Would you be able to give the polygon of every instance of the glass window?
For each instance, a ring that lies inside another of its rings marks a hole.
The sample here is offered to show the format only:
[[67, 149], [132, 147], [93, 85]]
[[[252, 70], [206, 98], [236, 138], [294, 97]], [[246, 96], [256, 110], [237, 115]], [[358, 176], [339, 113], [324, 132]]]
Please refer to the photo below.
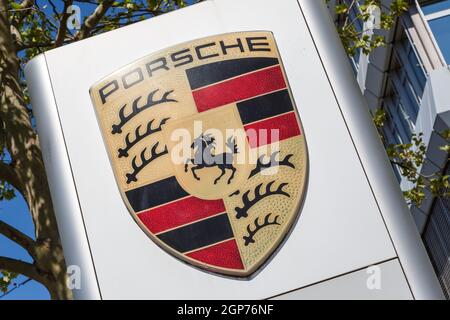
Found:
[[409, 66], [411, 69], [414, 77], [417, 82], [417, 90], [418, 96], [422, 96], [425, 85], [427, 80], [422, 64], [419, 59], [408, 38], [405, 38], [402, 42], [405, 52]]
[[[438, 277], [447, 299], [450, 299], [450, 201], [448, 197], [443, 197], [435, 199], [431, 212], [429, 216], [429, 220], [424, 232], [423, 237]], [[446, 170], [446, 174], [450, 174], [450, 166], [448, 166]]]
[[407, 28], [405, 28], [401, 37], [401, 40], [394, 45], [394, 53], [389, 74], [389, 78], [398, 99], [392, 99], [402, 104], [402, 107], [412, 122], [416, 121], [422, 98], [427, 79], [427, 76], [422, 63], [416, 51], [416, 49], [409, 35]]
[[[385, 102], [390, 99], [385, 99], [382, 104], [382, 108], [386, 111], [386, 119], [385, 124], [382, 129], [382, 134], [384, 138], [383, 142], [384, 142], [386, 149], [389, 145], [393, 145], [403, 143], [402, 139], [398, 133], [398, 130], [392, 118], [390, 107], [391, 104]], [[393, 170], [397, 179], [399, 183], [403, 180], [402, 179], [398, 166], [392, 165]]]
[[[363, 21], [360, 19], [356, 19], [357, 16], [360, 12], [359, 5], [358, 3], [354, 3], [349, 12], [349, 20], [354, 22], [354, 25], [357, 32], [362, 34], [363, 30]], [[350, 57], [351, 63], [355, 73], [357, 73], [359, 68], [359, 64], [360, 58], [362, 51], [361, 49], [358, 49], [353, 57]], [[349, 6], [351, 1], [347, 1]]]
[[436, 41], [439, 46], [444, 57], [447, 63], [450, 64], [450, 0], [442, 0], [444, 1], [439, 1], [426, 5], [422, 5], [422, 10], [429, 25], [432, 31]]
[[388, 118], [391, 123], [392, 128], [395, 132], [396, 139], [391, 143], [409, 143], [411, 139], [413, 130], [414, 130], [410, 117], [406, 111], [404, 106], [399, 96], [395, 93], [390, 97], [385, 98], [385, 102], [384, 106], [387, 113]]
[[450, 0], [442, 0], [444, 1], [440, 1], [423, 6], [422, 11], [423, 9], [424, 14], [427, 15], [431, 14], [445, 10], [450, 9]]
[[435, 38], [447, 63], [450, 64], [450, 15], [444, 17], [428, 21], [431, 29], [432, 29]]
[[404, 67], [402, 67], [397, 69], [390, 72], [389, 77], [392, 86], [395, 93], [393, 100], [396, 106], [402, 105], [407, 114], [412, 121], [416, 121], [418, 113], [420, 106], [420, 98], [417, 93], [414, 89], [411, 83], [407, 73]]

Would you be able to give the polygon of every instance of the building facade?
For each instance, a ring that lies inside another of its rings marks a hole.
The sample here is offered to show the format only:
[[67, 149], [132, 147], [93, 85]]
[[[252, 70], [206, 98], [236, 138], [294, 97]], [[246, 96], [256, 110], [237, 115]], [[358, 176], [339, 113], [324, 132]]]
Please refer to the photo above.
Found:
[[[408, 12], [401, 17], [390, 32], [380, 32], [386, 38], [387, 46], [376, 50], [368, 56], [358, 52], [350, 60], [359, 85], [373, 114], [379, 107], [385, 111], [387, 118], [383, 133], [386, 144], [410, 143], [413, 134], [423, 133], [424, 141], [427, 146], [426, 160], [421, 169], [422, 175], [429, 175], [439, 172], [449, 174], [448, 154], [439, 148], [447, 143], [442, 135], [450, 126], [450, 0], [426, 1], [411, 0]], [[411, 213], [421, 234], [446, 296], [450, 299], [450, 202], [448, 198], [435, 198], [429, 193], [421, 207], [411, 207]], [[398, 168], [393, 167], [401, 188], [405, 190], [412, 186], [402, 177]], [[366, 27], [356, 19], [355, 26], [360, 31], [365, 33]], [[349, 16], [354, 18], [359, 10], [357, 6], [353, 6]], [[382, 5], [388, 7], [391, 1], [382, 0]], [[340, 23], [338, 16], [335, 23]], [[343, 1], [334, 1], [335, 4]]]

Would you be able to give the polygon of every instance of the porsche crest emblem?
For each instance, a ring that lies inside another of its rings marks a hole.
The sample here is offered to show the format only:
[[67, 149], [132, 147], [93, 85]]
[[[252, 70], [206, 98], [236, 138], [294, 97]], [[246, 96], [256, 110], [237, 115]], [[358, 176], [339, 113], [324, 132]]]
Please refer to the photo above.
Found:
[[120, 191], [127, 207], [139, 225], [156, 244], [183, 261], [209, 271], [227, 275], [248, 277], [264, 264], [282, 242], [298, 217], [301, 203], [305, 192], [307, 175], [307, 152], [305, 139], [272, 32], [257, 32], [223, 34], [182, 44], [145, 57], [121, 69], [91, 87], [91, 94], [100, 127]]

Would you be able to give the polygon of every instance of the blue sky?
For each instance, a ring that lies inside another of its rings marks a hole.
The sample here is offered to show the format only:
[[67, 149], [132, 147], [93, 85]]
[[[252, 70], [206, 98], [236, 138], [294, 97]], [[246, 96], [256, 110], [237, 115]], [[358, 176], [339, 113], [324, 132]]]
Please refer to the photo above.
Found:
[[[4, 201], [0, 202], [0, 219], [5, 222], [10, 224], [31, 237], [34, 238], [34, 226], [26, 204], [21, 196], [17, 196], [13, 201]], [[17, 299], [49, 299], [49, 294], [45, 287], [35, 281], [31, 281], [2, 298], [2, 300]], [[0, 255], [21, 260], [23, 261], [32, 262], [31, 258], [26, 251], [16, 244], [0, 234]], [[17, 284], [22, 282], [27, 278], [21, 276], [16, 279]]]

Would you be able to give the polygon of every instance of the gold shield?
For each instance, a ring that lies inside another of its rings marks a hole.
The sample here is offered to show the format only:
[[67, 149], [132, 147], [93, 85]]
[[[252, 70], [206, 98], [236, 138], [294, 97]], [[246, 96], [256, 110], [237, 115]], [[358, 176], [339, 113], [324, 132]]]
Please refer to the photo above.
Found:
[[300, 213], [300, 205], [305, 193], [307, 174], [307, 152], [305, 138], [273, 34], [259, 31], [222, 34], [181, 44], [147, 56], [115, 72], [92, 86], [90, 92], [112, 167], [125, 204], [137, 223], [157, 245], [182, 260], [202, 269], [227, 275], [249, 277], [263, 265], [286, 237]]

